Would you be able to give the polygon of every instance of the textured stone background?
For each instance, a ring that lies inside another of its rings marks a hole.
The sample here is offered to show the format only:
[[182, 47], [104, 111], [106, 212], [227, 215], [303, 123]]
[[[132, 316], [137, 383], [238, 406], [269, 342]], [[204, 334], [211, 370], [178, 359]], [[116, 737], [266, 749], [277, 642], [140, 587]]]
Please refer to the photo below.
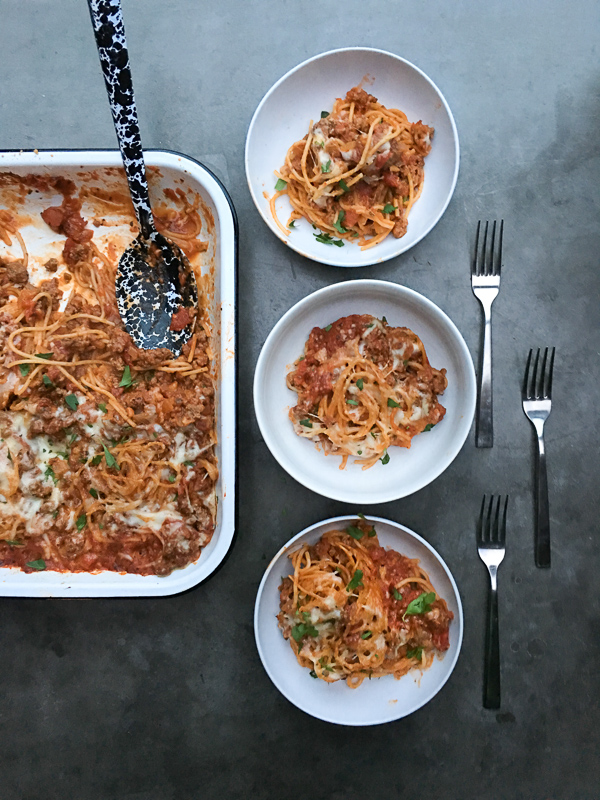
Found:
[[[599, 249], [598, 58], [599, 5], [591, 0], [457, 2], [291, 0], [211, 3], [124, 0], [124, 10], [144, 144], [186, 153], [215, 169], [231, 193], [240, 221], [239, 531], [232, 555], [217, 575], [199, 589], [171, 599], [43, 601], [0, 599], [0, 800], [186, 800], [193, 798], [332, 800], [384, 797], [588, 799], [599, 797], [599, 738], [598, 469]], [[480, 313], [468, 282], [468, 262], [478, 218], [506, 219], [503, 288], [494, 306], [496, 443], [492, 450], [475, 450], [473, 434], [452, 466], [433, 484], [410, 498], [371, 509], [417, 530], [442, 552], [461, 589], [466, 619], [462, 656], [448, 685], [429, 705], [405, 720], [372, 729], [344, 729], [316, 721], [290, 705], [269, 682], [256, 653], [251, 623], [255, 593], [267, 561], [288, 537], [317, 520], [351, 509], [310, 493], [284, 474], [261, 441], [252, 411], [251, 382], [259, 350], [273, 324], [294, 302], [320, 286], [354, 277], [375, 277], [403, 283], [437, 302], [459, 326], [475, 358], [479, 351]], [[249, 197], [243, 167], [244, 134], [262, 94], [287, 70], [311, 55], [346, 44], [388, 48], [417, 64], [441, 87], [456, 117], [462, 148], [461, 170], [454, 199], [437, 227], [413, 250], [381, 266], [349, 272], [308, 262], [283, 246], [264, 226]], [[0, 0], [0, 149], [114, 147], [115, 138], [85, 1]], [[553, 551], [551, 572], [534, 568], [532, 546], [533, 433], [520, 408], [519, 385], [528, 348], [545, 344], [557, 346], [553, 410], [547, 429]], [[484, 491], [511, 494], [507, 555], [500, 574], [503, 704], [499, 714], [481, 708], [482, 658], [486, 573], [475, 552], [474, 524]]]

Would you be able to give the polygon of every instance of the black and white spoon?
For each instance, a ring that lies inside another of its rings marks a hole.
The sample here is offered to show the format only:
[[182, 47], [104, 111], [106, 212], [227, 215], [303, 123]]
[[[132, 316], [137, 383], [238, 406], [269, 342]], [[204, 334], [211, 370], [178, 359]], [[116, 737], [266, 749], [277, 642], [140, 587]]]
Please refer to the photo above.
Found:
[[118, 308], [126, 329], [139, 348], [148, 349], [163, 347], [178, 355], [191, 334], [197, 310], [197, 289], [193, 270], [181, 249], [158, 232], [154, 224], [149, 197], [141, 139], [135, 102], [120, 0], [88, 0], [95, 36], [124, 167], [135, 212], [140, 228], [140, 234], [121, 256], [116, 276], [116, 295]]

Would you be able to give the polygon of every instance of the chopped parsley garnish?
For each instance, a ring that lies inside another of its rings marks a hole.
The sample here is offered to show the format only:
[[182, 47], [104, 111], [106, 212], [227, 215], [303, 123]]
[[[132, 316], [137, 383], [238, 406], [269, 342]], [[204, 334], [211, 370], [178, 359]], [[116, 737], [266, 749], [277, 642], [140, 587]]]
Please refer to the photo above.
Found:
[[399, 408], [400, 406], [401, 405], [391, 398], [388, 398], [387, 402], [387, 406], [391, 408]]
[[101, 462], [103, 455], [101, 454], [95, 456], [91, 459], [90, 463], [92, 466], [96, 466]]
[[339, 181], [338, 184], [342, 189], [344, 192], [348, 192], [349, 190], [349, 188], [345, 181], [343, 179]]
[[367, 520], [366, 519], [365, 515], [361, 513], [357, 513], [357, 516], [362, 519], [365, 520]]
[[324, 656], [320, 658], [319, 659], [319, 665], [326, 671], [332, 672], [334, 667], [326, 662], [326, 657]]
[[396, 587], [392, 587], [392, 592], [393, 596], [397, 601], [401, 601], [402, 599], [402, 594], [397, 591]]
[[77, 519], [75, 525], [76, 523], [77, 530], [80, 531], [84, 528], [87, 522], [87, 518], [85, 513], [82, 513]]
[[330, 235], [326, 233], [322, 233], [318, 234], [313, 234], [318, 242], [330, 245], [334, 245], [338, 247], [344, 246], [344, 242], [341, 240], [335, 239]]
[[356, 381], [356, 385], [359, 390], [363, 390], [364, 384], [364, 380], [361, 378]]
[[383, 213], [388, 214], [392, 214], [395, 210], [395, 206], [389, 203], [385, 205], [383, 209]]
[[75, 411], [80, 403], [77, 398], [73, 393], [64, 397], [66, 405], [72, 410]]
[[30, 370], [30, 364], [20, 364], [19, 367], [20, 372], [22, 377], [23, 377], [27, 376]]
[[313, 427], [313, 423], [310, 420], [306, 419], [302, 419], [304, 420], [300, 420], [300, 425], [305, 426], [303, 427], [311, 428]]
[[288, 227], [290, 228], [294, 228], [296, 227], [295, 224], [296, 220], [292, 220], [288, 223]]
[[103, 443], [103, 448], [104, 454], [106, 461], [107, 466], [110, 468], [114, 468], [120, 471], [120, 468], [116, 459], [110, 452], [107, 447]]
[[326, 111], [321, 111], [321, 119], [325, 118], [329, 116], [330, 112]]
[[357, 540], [362, 539], [365, 534], [361, 529], [355, 526], [350, 525], [346, 528], [346, 532], [353, 538]]
[[168, 477], [168, 481], [171, 483], [173, 483], [176, 481], [177, 477], [175, 474], [170, 474]]
[[195, 462], [187, 460], [183, 462], [185, 466], [192, 467], [193, 467], [195, 466]]
[[424, 431], [425, 432], [426, 432], [430, 431], [434, 426], [435, 428], [435, 424], [431, 423], [429, 423], [425, 426]]
[[431, 610], [431, 606], [435, 600], [436, 596], [435, 592], [430, 592], [428, 593], [423, 593], [409, 603], [408, 607], [404, 613], [403, 618], [408, 615], [424, 614]]
[[57, 518], [59, 511], [57, 508], [52, 514], [52, 518], [55, 519]]
[[42, 379], [45, 386], [49, 388], [53, 386], [54, 386], [54, 384], [52, 380], [45, 374], [43, 374]]
[[284, 190], [287, 186], [287, 182], [279, 177], [275, 185], [275, 191], [279, 192]]
[[372, 529], [368, 532], [368, 537], [372, 538], [376, 536], [376, 532], [374, 528], [370, 528]]
[[105, 403], [98, 403], [98, 409], [104, 413], [107, 413], [107, 407]]
[[89, 489], [89, 493], [94, 499], [98, 499], [98, 493], [96, 489], [92, 487], [92, 488]]
[[358, 455], [362, 455], [362, 450], [358, 450], [357, 453]]
[[365, 640], [371, 638], [372, 636], [372, 632], [369, 630], [365, 631], [361, 634], [361, 639]]
[[14, 547], [24, 547], [25, 543], [19, 540], [12, 540], [8, 539], [10, 540], [4, 540], [9, 546]]
[[36, 352], [35, 357], [47, 360], [51, 359], [53, 357], [53, 353], [51, 352], [49, 353], [37, 353]]
[[413, 649], [407, 650], [406, 655], [407, 658], [414, 658], [420, 661], [422, 656], [423, 648], [420, 646]]
[[39, 559], [27, 563], [26, 565], [31, 568], [35, 570], [41, 571], [46, 569], [46, 564], [44, 559]]
[[385, 325], [389, 324], [388, 323], [387, 319], [384, 315], [382, 318], [382, 323]]
[[390, 459], [389, 452], [388, 454], [387, 449], [384, 453], [384, 455], [380, 460], [383, 465], [387, 465], [389, 463]]
[[68, 440], [69, 445], [72, 445], [77, 439], [78, 438], [76, 433], [71, 433], [69, 437], [69, 442]]
[[44, 475], [45, 478], [51, 478], [56, 486], [56, 483], [57, 485], [58, 479], [55, 474], [53, 469], [51, 466], [47, 466]]
[[346, 403], [350, 405], [357, 406], [359, 405], [359, 402], [356, 400], [352, 399], [348, 399], [347, 398]]
[[341, 234], [345, 233], [347, 229], [345, 229], [342, 224], [346, 213], [343, 209], [339, 211], [337, 220], [333, 223], [333, 227]]
[[362, 581], [363, 575], [363, 570], [356, 570], [352, 578], [346, 587], [347, 591], [352, 591], [360, 586], [364, 586]]
[[328, 324], [325, 328], [324, 330], [328, 332], [331, 330], [332, 326], [332, 324]]
[[304, 636], [317, 637], [318, 633], [317, 629], [309, 623], [300, 623], [292, 627], [291, 632], [292, 636], [296, 642], [300, 642]]
[[323, 165], [321, 165], [321, 172], [324, 173], [329, 173], [331, 169], [331, 159], [330, 159]]
[[310, 677], [317, 679], [318, 677], [317, 673], [313, 670], [312, 669], [309, 673]]
[[138, 381], [132, 377], [130, 367], [126, 365], [119, 385], [120, 388], [128, 388], [132, 387], [136, 385]]

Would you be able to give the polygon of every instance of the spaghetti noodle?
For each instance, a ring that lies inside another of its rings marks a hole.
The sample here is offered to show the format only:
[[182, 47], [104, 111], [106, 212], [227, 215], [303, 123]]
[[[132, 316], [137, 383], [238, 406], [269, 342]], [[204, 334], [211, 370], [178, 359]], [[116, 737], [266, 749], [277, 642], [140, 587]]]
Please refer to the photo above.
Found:
[[[176, 360], [168, 350], [139, 350], [124, 329], [117, 309], [114, 286], [118, 248], [108, 246], [106, 255], [97, 248], [71, 181], [48, 179], [49, 185], [36, 183], [36, 190], [63, 194], [62, 205], [46, 207], [41, 216], [54, 232], [66, 235], [60, 261], [51, 258], [46, 265], [47, 278], [32, 285], [26, 244], [19, 232], [18, 216], [7, 210], [0, 211], [0, 236], [7, 254], [0, 258], [0, 566], [77, 571], [111, 570], [163, 576], [196, 560], [213, 534], [218, 471], [215, 457], [214, 400], [208, 309], [200, 309], [191, 339]], [[195, 203], [180, 201], [177, 212], [161, 214], [160, 228], [168, 235], [172, 223], [177, 241], [193, 255], [206, 247], [197, 238], [201, 224]], [[95, 197], [111, 211], [111, 198]], [[37, 275], [45, 268], [33, 264]]]
[[312, 676], [331, 683], [345, 678], [350, 688], [357, 688], [365, 678], [393, 675], [398, 679], [414, 668], [426, 669], [432, 664], [434, 655], [443, 653], [449, 646], [449, 628], [453, 615], [444, 600], [439, 597], [419, 562], [380, 546], [375, 529], [366, 520], [360, 519], [344, 530], [330, 530], [314, 545], [305, 544], [290, 555], [294, 571], [280, 585], [280, 601], [279, 626], [292, 648], [300, 665], [309, 668]]
[[298, 393], [298, 403], [290, 410], [289, 415], [297, 435], [317, 442], [327, 454], [342, 455], [340, 469], [344, 469], [350, 456], [366, 470], [380, 459], [385, 464], [391, 459], [387, 449], [392, 446], [410, 447], [412, 438], [419, 433], [429, 430], [444, 418], [445, 410], [437, 398], [447, 387], [446, 369], [438, 370], [431, 366], [420, 338], [408, 328], [390, 328], [385, 317], [381, 320], [368, 315], [351, 315], [337, 320], [324, 328], [314, 327], [305, 346], [305, 352], [287, 376], [287, 387]]
[[[344, 99], [336, 99], [331, 113], [323, 112], [315, 125], [311, 120], [307, 135], [288, 149], [284, 166], [277, 173], [276, 193], [270, 199], [271, 213], [282, 232], [288, 236], [295, 219], [305, 218], [322, 231], [315, 236], [323, 243], [343, 246], [345, 240], [356, 241], [363, 250], [379, 244], [391, 233], [396, 239], [405, 235], [410, 211], [422, 192], [424, 176], [424, 160], [430, 151], [433, 129], [420, 121], [411, 124], [402, 110], [385, 108], [376, 98], [357, 86], [350, 90]], [[294, 210], [285, 227], [277, 217], [276, 200], [286, 193]]]

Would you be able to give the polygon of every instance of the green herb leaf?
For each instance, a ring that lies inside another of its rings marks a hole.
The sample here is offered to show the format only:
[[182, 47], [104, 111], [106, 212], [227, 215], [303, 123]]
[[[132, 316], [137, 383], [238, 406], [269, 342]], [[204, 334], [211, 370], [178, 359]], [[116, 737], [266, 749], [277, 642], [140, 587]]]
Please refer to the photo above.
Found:
[[44, 559], [38, 559], [38, 560], [27, 562], [27, 566], [35, 570], [41, 571], [46, 569], [46, 564]]
[[341, 225], [345, 217], [345, 212], [342, 208], [339, 212], [337, 220], [333, 223], [333, 227], [340, 233], [342, 234], [346, 232], [346, 229]]
[[278, 192], [283, 191], [287, 186], [287, 182], [279, 177], [275, 185], [275, 191]]
[[296, 224], [296, 220], [292, 220], [288, 223], [288, 227], [293, 229], [294, 228], [296, 227], [295, 222]]
[[300, 420], [300, 425], [305, 426], [303, 427], [311, 428], [313, 427], [313, 423], [309, 420], [307, 419], [303, 419], [305, 420]]
[[14, 547], [24, 547], [25, 543], [19, 540], [4, 540], [9, 546]]
[[365, 520], [367, 520], [366, 519], [365, 515], [361, 513], [357, 513], [357, 516], [362, 519]]
[[387, 465], [389, 463], [390, 459], [389, 452], [388, 454], [387, 449], [384, 453], [384, 455], [380, 460], [383, 465]]
[[376, 536], [376, 532], [374, 528], [373, 529], [372, 527], [368, 533], [368, 537], [371, 538], [372, 538]]
[[45, 471], [44, 476], [46, 479], [51, 478], [56, 486], [56, 483], [57, 485], [58, 479], [55, 474], [53, 469], [51, 466], [47, 466], [46, 470]]
[[57, 518], [59, 511], [57, 508], [52, 514], [52, 518], [55, 519]]
[[430, 431], [434, 426], [435, 428], [435, 424], [431, 423], [429, 423], [425, 426], [424, 431], [425, 432], [426, 432]]
[[126, 365], [119, 385], [120, 388], [126, 388], [131, 387], [137, 384], [137, 380], [132, 377], [130, 367]]
[[73, 393], [64, 397], [66, 405], [72, 410], [75, 411], [80, 403], [77, 398]]
[[318, 677], [317, 673], [313, 670], [312, 669], [309, 673], [310, 677], [317, 679]]
[[116, 459], [103, 443], [103, 448], [104, 454], [106, 461], [107, 466], [110, 468], [114, 468], [120, 471], [120, 468]]
[[98, 493], [96, 489], [95, 488], [91, 488], [89, 489], [89, 493], [94, 499], [98, 499]]
[[313, 234], [315, 236], [316, 240], [322, 243], [330, 245], [334, 245], [340, 247], [344, 246], [344, 242], [342, 240], [338, 240], [333, 238], [329, 234], [325, 233]]
[[344, 192], [348, 192], [349, 190], [349, 188], [345, 181], [343, 179], [339, 181], [338, 184], [342, 189]]
[[392, 587], [392, 593], [394, 597], [397, 601], [401, 601], [402, 599], [402, 594], [400, 594], [396, 588], [397, 587]]
[[354, 406], [358, 406], [359, 404], [360, 403], [356, 400], [352, 399], [347, 399], [345, 403]]
[[366, 640], [372, 637], [372, 632], [369, 630], [365, 631], [361, 634], [361, 639]]
[[383, 213], [388, 214], [392, 214], [395, 210], [395, 206], [392, 204], [390, 204], [389, 203], [385, 205], [383, 209]]
[[48, 360], [52, 358], [53, 357], [53, 353], [51, 352], [49, 353], [36, 353], [35, 356], [42, 359]]
[[90, 463], [92, 466], [96, 466], [101, 462], [103, 455], [101, 454], [95, 456], [91, 459]]
[[388, 324], [387, 318], [384, 315], [382, 318], [382, 323], [386, 325]]
[[430, 610], [432, 605], [435, 600], [436, 596], [435, 592], [431, 592], [429, 593], [423, 593], [409, 603], [408, 607], [404, 613], [403, 618], [408, 615], [424, 614]]
[[362, 581], [363, 575], [363, 570], [356, 570], [352, 578], [346, 588], [348, 591], [352, 591], [360, 586], [364, 586]]
[[20, 364], [19, 367], [20, 372], [22, 377], [23, 377], [27, 376], [30, 370], [30, 364]]
[[53, 381], [45, 374], [43, 374], [42, 378], [43, 382], [46, 387], [53, 387], [54, 385]]
[[330, 112], [326, 111], [321, 111], [321, 119], [325, 118], [329, 116]]
[[317, 629], [309, 623], [300, 623], [292, 627], [291, 632], [292, 636], [296, 642], [300, 642], [304, 636], [317, 637], [318, 633]]
[[330, 159], [323, 165], [321, 165], [321, 172], [324, 173], [329, 173], [331, 169], [331, 159]]
[[364, 380], [361, 378], [356, 381], [356, 385], [359, 390], [363, 390], [364, 384]]
[[355, 526], [350, 525], [346, 528], [346, 532], [353, 538], [357, 540], [362, 539], [365, 534], [361, 529]]
[[328, 332], [331, 330], [332, 326], [332, 324], [328, 324], [325, 328], [324, 330]]
[[82, 513], [77, 519], [75, 525], [76, 523], [77, 530], [80, 531], [84, 528], [87, 522], [87, 518], [85, 513]]
[[423, 648], [420, 646], [413, 649], [407, 650], [406, 655], [407, 658], [414, 658], [420, 661], [422, 656]]
[[176, 475], [172, 474], [168, 476], [168, 480], [170, 483], [174, 483], [176, 481], [177, 477]]
[[97, 408], [104, 413], [107, 413], [107, 407], [105, 403], [98, 403]]
[[195, 466], [195, 462], [187, 460], [183, 462], [185, 466], [192, 467], [193, 467]]
[[387, 406], [393, 408], [399, 408], [400, 406], [401, 405], [391, 398], [388, 398], [387, 402]]

